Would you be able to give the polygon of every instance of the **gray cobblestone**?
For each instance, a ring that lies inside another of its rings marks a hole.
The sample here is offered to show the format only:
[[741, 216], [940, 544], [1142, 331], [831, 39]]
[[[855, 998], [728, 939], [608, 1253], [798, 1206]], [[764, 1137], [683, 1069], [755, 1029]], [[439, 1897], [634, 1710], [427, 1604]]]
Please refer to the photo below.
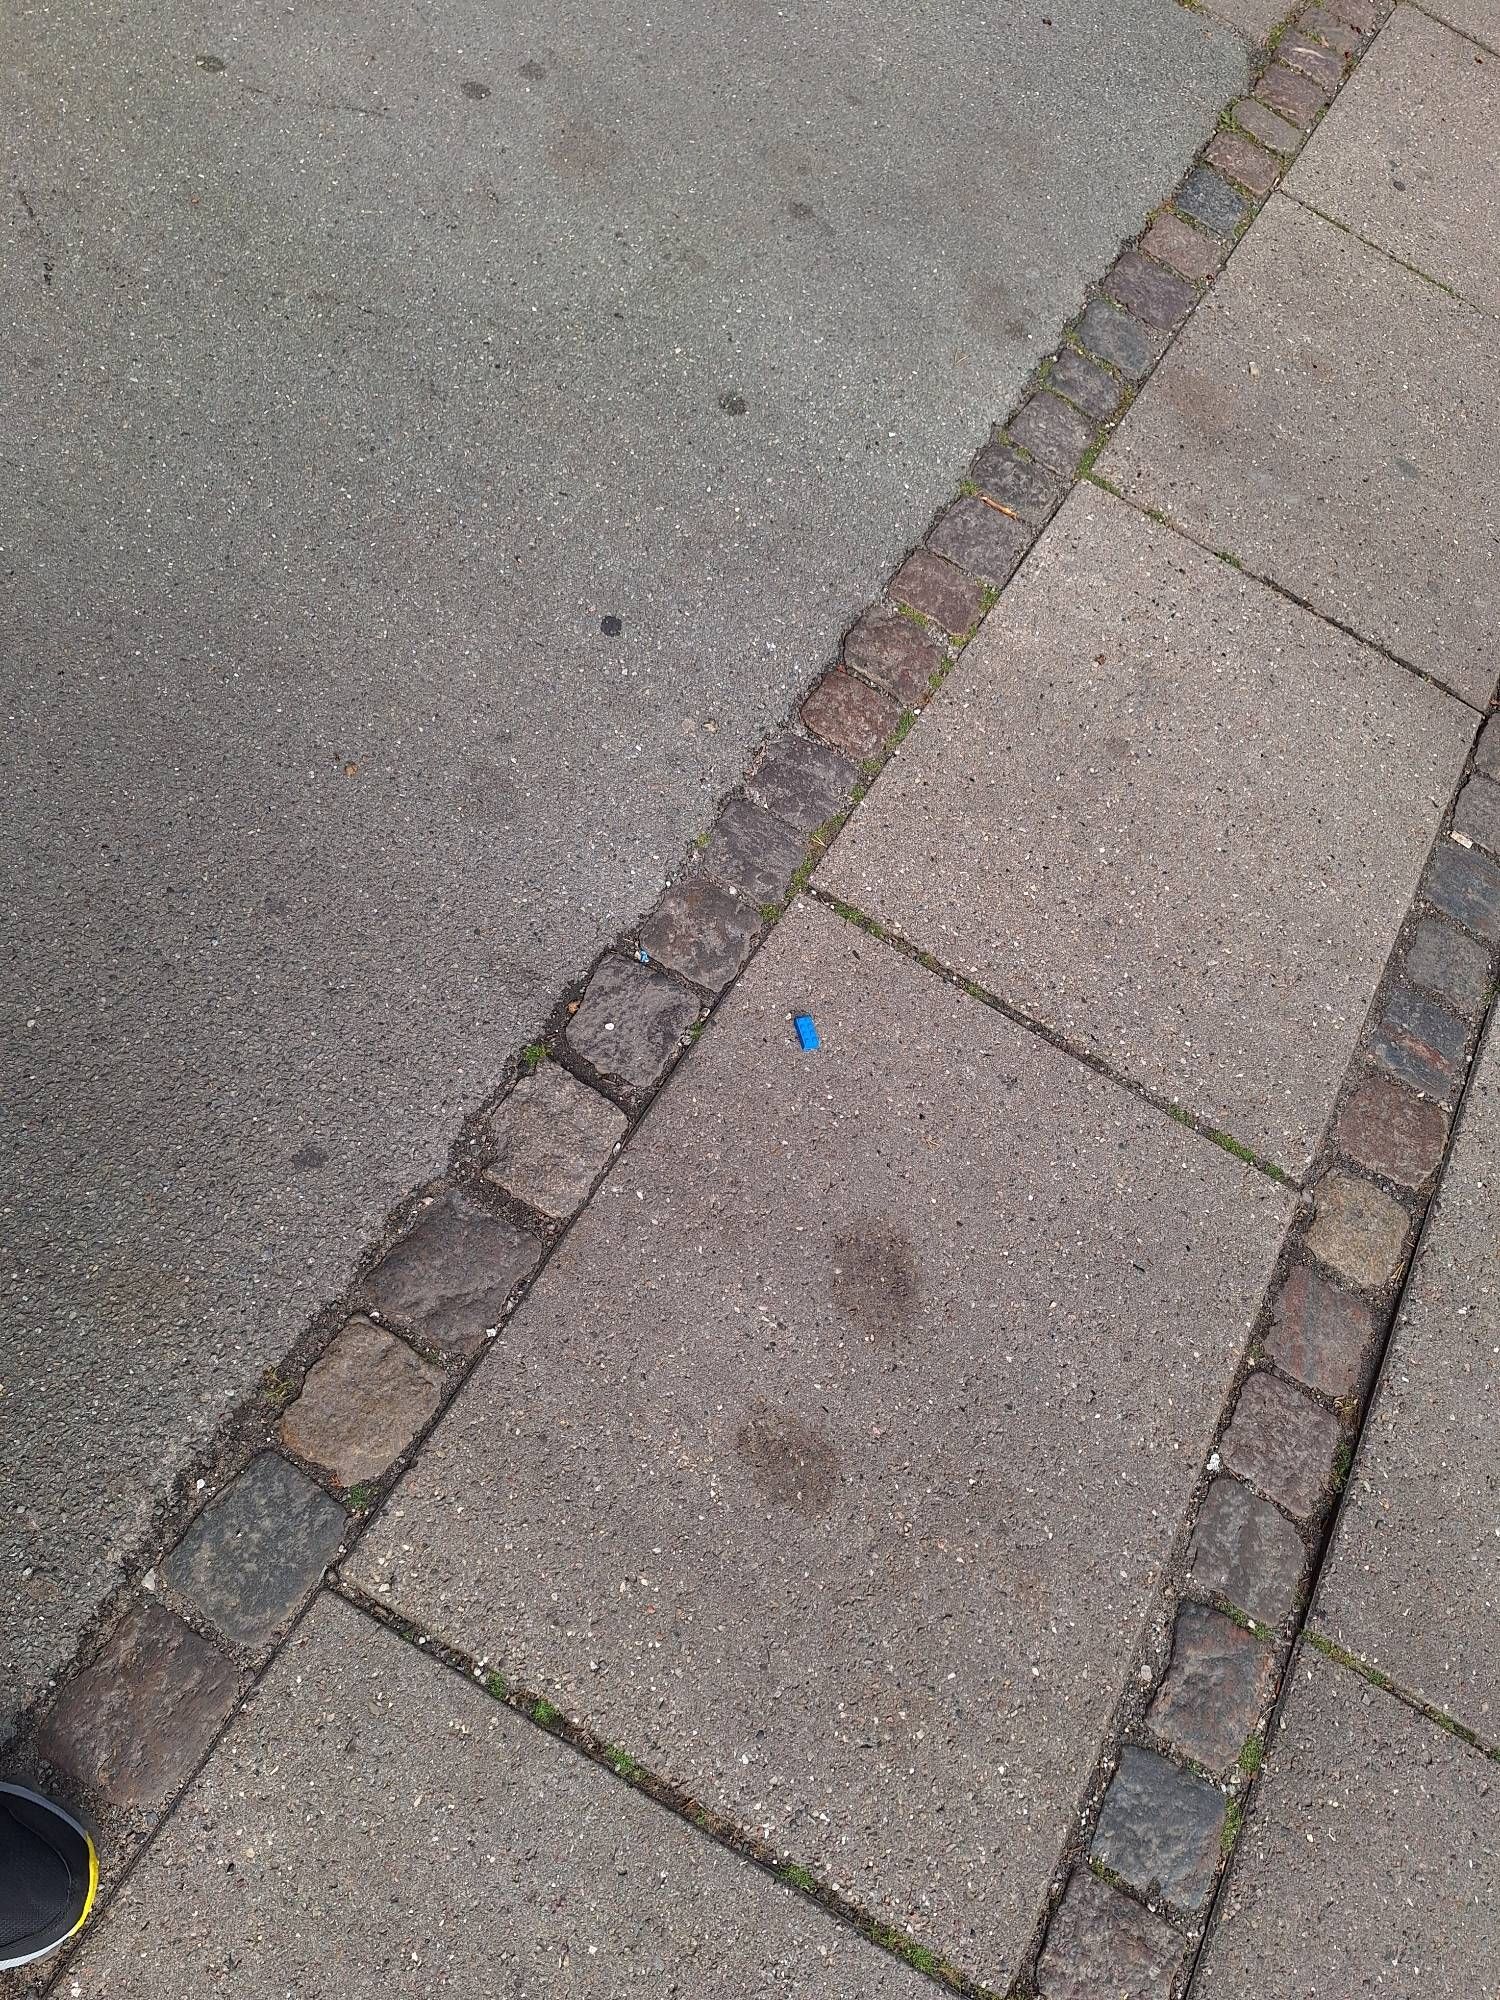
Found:
[[700, 1002], [655, 968], [609, 955], [595, 968], [579, 1008], [567, 1024], [566, 1037], [575, 1051], [599, 1073], [640, 1092], [657, 1084], [677, 1055], [684, 1036], [700, 1016]]
[[1268, 1625], [1278, 1625], [1297, 1604], [1306, 1565], [1306, 1548], [1294, 1527], [1272, 1504], [1259, 1498], [1237, 1480], [1219, 1476], [1211, 1484], [1191, 1540], [1189, 1558], [1191, 1583], [1196, 1590], [1219, 1594], [1239, 1610]]
[[1341, 1432], [1336, 1416], [1301, 1389], [1268, 1374], [1255, 1373], [1244, 1383], [1220, 1449], [1224, 1465], [1298, 1518], [1306, 1521], [1317, 1513], [1330, 1488]]
[[1205, 1902], [1216, 1880], [1226, 1811], [1225, 1796], [1209, 1782], [1183, 1770], [1155, 1752], [1129, 1744], [1122, 1750], [1119, 1768], [1108, 1789], [1090, 1850], [1095, 1858], [1142, 1895], [1158, 1895], [1184, 1910], [1196, 1910]]
[[627, 1120], [617, 1106], [570, 1075], [558, 1064], [545, 1060], [531, 1076], [520, 1079], [489, 1119], [489, 1131], [496, 1153], [485, 1175], [505, 1192], [555, 1221], [563, 1221], [578, 1210], [627, 1128]]
[[357, 1288], [356, 1299], [373, 1316], [408, 1329], [429, 1345], [450, 1356], [476, 1353], [490, 1327], [497, 1325], [512, 1294], [537, 1266], [541, 1253], [540, 1239], [461, 1196], [449, 1195], [433, 1202]]
[[347, 1515], [311, 1480], [273, 1451], [258, 1455], [201, 1511], [163, 1565], [164, 1580], [227, 1638], [250, 1647], [268, 1642], [316, 1586], [347, 1532]]

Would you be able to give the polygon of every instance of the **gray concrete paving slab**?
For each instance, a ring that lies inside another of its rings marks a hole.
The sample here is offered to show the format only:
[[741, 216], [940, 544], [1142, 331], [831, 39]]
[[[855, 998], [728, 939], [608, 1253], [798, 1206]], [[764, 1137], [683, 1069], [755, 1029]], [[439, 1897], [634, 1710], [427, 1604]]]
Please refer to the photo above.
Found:
[[716, 2000], [832, 2000], [855, 1992], [879, 2000], [919, 2000], [932, 1986], [899, 1961], [328, 1594], [310, 1612], [67, 1974], [64, 1991], [83, 2000], [255, 2000], [294, 1992], [328, 2000], [426, 2000], [435, 1995], [494, 1995], [496, 2000], [614, 2000], [619, 1994], [714, 1995]]
[[[362, 1586], [536, 1692], [1000, 1989], [1030, 1936], [1195, 1477], [1287, 1217], [1287, 1193], [1127, 1092], [825, 910], [801, 905], [777, 928], [357, 1551], [349, 1573]], [[823, 1046], [800, 1052], [790, 1015], [812, 1011]]]
[[1500, 1407], [1500, 1240], [1495, 1226], [1500, 1195], [1500, 1045], [1492, 1031], [1476, 1063], [1457, 1134], [1386, 1359], [1313, 1613], [1316, 1628], [1500, 1747], [1500, 1480], [1495, 1457], [1495, 1413]]
[[1190, 1992], [1200, 2000], [1435, 2000], [1435, 1996], [1479, 1996], [1492, 1991], [1500, 1950], [1500, 1789], [1485, 1757], [1349, 1670], [1305, 1647], [1220, 1899], [1218, 1917]]
[[1494, 635], [1500, 620], [1500, 490], [1491, 472], [1500, 441], [1500, 325], [1336, 226], [1273, 193], [1206, 301], [1127, 415], [1098, 470], [1137, 502], [1160, 510], [1194, 536], [1484, 708], [1496, 691]]
[[1286, 191], [1491, 313], [1500, 313], [1500, 171], [1476, 171], [1479, 162], [1493, 162], [1494, 134], [1500, 122], [1500, 65], [1480, 60], [1470, 42], [1411, 6], [1399, 7], [1291, 169]]
[[66, 1654], [172, 1472], [335, 1290], [394, 1200], [441, 1165], [458, 1123], [604, 940], [637, 917], [749, 757], [913, 540], [1119, 242], [1171, 185], [1246, 68], [1230, 30], [1157, 0], [912, 9], [883, 0], [612, 9], [593, 4], [297, 9], [245, 0], [217, 9], [20, 3], [6, 19], [7, 187], [0, 319], [11, 386], [0, 431], [6, 492], [3, 922], [8, 1242], [19, 1280], [7, 1313], [1, 1617], [10, 1643], [0, 1727]]
[[1296, 1173], [1313, 1155], [1474, 730], [1469, 710], [1104, 492], [1078, 488], [819, 869], [816, 881], [1015, 1006]]
[[1500, 0], [1431, 0], [1425, 10], [1493, 51], [1500, 52]]

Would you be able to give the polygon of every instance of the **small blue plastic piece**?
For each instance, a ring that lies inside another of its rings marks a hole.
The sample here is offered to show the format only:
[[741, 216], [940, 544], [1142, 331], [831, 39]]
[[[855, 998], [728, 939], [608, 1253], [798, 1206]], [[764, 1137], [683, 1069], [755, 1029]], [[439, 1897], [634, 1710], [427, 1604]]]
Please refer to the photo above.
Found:
[[794, 1016], [794, 1025], [801, 1048], [805, 1051], [814, 1051], [820, 1047], [820, 1039], [812, 1015], [803, 1013]]

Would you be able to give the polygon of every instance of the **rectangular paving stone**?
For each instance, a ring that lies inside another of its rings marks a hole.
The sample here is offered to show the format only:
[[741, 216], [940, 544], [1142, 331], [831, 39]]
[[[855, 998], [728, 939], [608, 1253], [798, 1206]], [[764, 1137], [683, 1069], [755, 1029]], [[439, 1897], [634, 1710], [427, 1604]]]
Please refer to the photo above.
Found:
[[1061, 480], [1037, 461], [1024, 455], [999, 437], [992, 437], [976, 456], [970, 467], [970, 477], [985, 493], [1032, 524], [1041, 524], [1055, 509], [1064, 494]]
[[729, 800], [722, 809], [703, 852], [704, 871], [755, 903], [780, 902], [787, 894], [793, 876], [805, 857], [806, 841], [783, 822], [745, 798]]
[[1049, 386], [1096, 420], [1105, 420], [1115, 413], [1124, 391], [1122, 382], [1107, 369], [1088, 359], [1073, 349], [1064, 347], [1050, 362], [1048, 372]]
[[1315, 1517], [1328, 1493], [1342, 1433], [1335, 1414], [1297, 1386], [1258, 1371], [1244, 1383], [1219, 1450], [1225, 1467], [1303, 1522]]
[[441, 1376], [401, 1341], [365, 1320], [353, 1319], [344, 1327], [308, 1373], [302, 1391], [282, 1415], [279, 1434], [288, 1448], [345, 1487], [380, 1477], [432, 1417], [441, 1399]]
[[1225, 246], [1220, 240], [1195, 227], [1168, 209], [1155, 217], [1143, 241], [1144, 250], [1184, 277], [1205, 282], [1218, 271], [1225, 253]]
[[1500, 855], [1500, 785], [1482, 775], [1470, 779], [1461, 792], [1455, 808], [1454, 821], [1455, 830], [1492, 855]]
[[1314, 1214], [1304, 1233], [1305, 1246], [1338, 1278], [1359, 1289], [1378, 1290], [1398, 1276], [1411, 1226], [1411, 1215], [1391, 1194], [1365, 1178], [1335, 1166], [1316, 1183]]
[[1049, 1929], [1037, 1971], [1037, 1994], [1045, 2000], [1168, 2000], [1173, 1980], [1187, 1954], [1187, 1941], [1161, 1918], [1095, 1876], [1086, 1866], [1077, 1866]]
[[1436, 849], [1422, 889], [1429, 903], [1492, 945], [1500, 944], [1500, 865], [1488, 857], [1451, 841], [1443, 841]]
[[64, 1987], [77, 2000], [260, 2000], [292, 1993], [322, 2000], [432, 2000], [432, 1996], [493, 1996], [493, 2000], [651, 2000], [690, 1993], [720, 2000], [829, 2000], [833, 1994], [924, 2000], [931, 1982], [843, 1924], [329, 1594], [310, 1611], [111, 1908], [87, 1930]]
[[1381, 2000], [1475, 2000], [1492, 1989], [1500, 1952], [1500, 1788], [1485, 1757], [1350, 1671], [1303, 1646], [1280, 1727], [1273, 1737], [1193, 1989], [1204, 2000], [1339, 2000], [1379, 1996]]
[[1358, 1295], [1330, 1281], [1300, 1261], [1290, 1267], [1274, 1303], [1265, 1352], [1279, 1369], [1336, 1400], [1363, 1396], [1372, 1369], [1380, 1330], [1369, 1304]]
[[1206, 156], [1218, 170], [1233, 182], [1255, 194], [1262, 195], [1269, 191], [1280, 173], [1280, 161], [1264, 148], [1238, 133], [1221, 130], [1209, 145]]
[[1173, 200], [1178, 211], [1212, 232], [1224, 236], [1232, 234], [1249, 212], [1243, 197], [1228, 181], [1210, 168], [1199, 165], [1191, 170]]
[[1196, 301], [1197, 289], [1137, 250], [1126, 250], [1103, 282], [1107, 294], [1148, 324], [1160, 328], [1170, 328], [1176, 326]]
[[1411, 1189], [1420, 1188], [1439, 1166], [1447, 1139], [1448, 1115], [1445, 1106], [1422, 1097], [1391, 1077], [1372, 1075], [1362, 1077], [1339, 1112], [1334, 1133], [1335, 1144], [1346, 1157], [1370, 1172]]
[[1471, 1021], [1484, 1011], [1494, 991], [1494, 963], [1490, 952], [1477, 940], [1436, 919], [1424, 918], [1413, 931], [1403, 970], [1406, 978]]
[[226, 1655], [161, 1606], [147, 1601], [131, 1608], [107, 1640], [99, 1659], [69, 1683], [40, 1730], [36, 1747], [47, 1763], [109, 1804], [126, 1808], [161, 1807], [191, 1772], [234, 1705], [240, 1677]]
[[578, 1081], [556, 1062], [542, 1061], [531, 1075], [522, 1077], [489, 1118], [488, 1129], [495, 1153], [485, 1175], [505, 1192], [556, 1222], [566, 1220], [583, 1202], [626, 1131], [628, 1121], [616, 1105]]
[[1315, 1627], [1480, 1733], [1491, 1745], [1500, 1745], [1500, 1511], [1496, 1499], [1496, 1414], [1500, 1407], [1500, 1047], [1492, 1031], [1475, 1067], [1450, 1156], [1392, 1340], [1341, 1514], [1338, 1533], [1314, 1607]]
[[1489, 50], [1500, 53], [1500, 9], [1494, 0], [1432, 0], [1427, 10], [1452, 27], [1473, 39]]
[[[629, 1160], [581, 1219], [354, 1555], [360, 1585], [511, 1674], [734, 1821], [754, 1828], [890, 1922], [919, 1921], [932, 1944], [997, 1989], [1017, 1970], [1099, 1744], [1099, 1725], [1133, 1674], [1136, 1643], [1291, 1208], [1287, 1191], [832, 913], [804, 905], [785, 917], [637, 1135]], [[792, 1012], [813, 1008], [822, 1042], [814, 1068], [789, 1059]]]
[[1033, 395], [1010, 420], [1007, 426], [1009, 436], [1029, 451], [1044, 464], [1063, 474], [1070, 474], [1094, 439], [1095, 427], [1089, 418], [1058, 397], [1044, 391]]
[[1409, 987], [1397, 987], [1389, 996], [1369, 1035], [1369, 1058], [1396, 1079], [1443, 1104], [1453, 1102], [1464, 1076], [1469, 1026], [1429, 996]]
[[1244, 98], [1234, 106], [1234, 116], [1237, 124], [1262, 144], [1281, 154], [1293, 153], [1301, 145], [1303, 136], [1297, 127], [1256, 98]]
[[536, 1236], [460, 1195], [448, 1194], [426, 1205], [415, 1223], [356, 1288], [356, 1300], [377, 1320], [393, 1322], [446, 1355], [471, 1355], [500, 1321], [511, 1295], [538, 1264], [542, 1245]]
[[956, 635], [966, 632], [978, 620], [983, 608], [984, 586], [948, 562], [921, 549], [907, 559], [888, 588], [888, 595], [898, 603], [906, 605], [937, 622], [946, 632]]
[[1077, 329], [1078, 342], [1087, 352], [1115, 366], [1130, 380], [1138, 381], [1148, 372], [1166, 348], [1168, 335], [1144, 324], [1132, 315], [1102, 299], [1093, 299], [1086, 307]]
[[[917, 707], [926, 699], [932, 679], [942, 666], [945, 654], [929, 632], [891, 605], [879, 604], [864, 613], [851, 629], [844, 642], [843, 655], [846, 664], [868, 680], [890, 693], [905, 707]], [[811, 832], [818, 822], [813, 820], [804, 830]]]
[[1230, 1477], [1213, 1479], [1193, 1531], [1189, 1551], [1189, 1580], [1194, 1589], [1219, 1595], [1252, 1618], [1269, 1625], [1279, 1625], [1297, 1603], [1307, 1559], [1306, 1548], [1293, 1525], [1276, 1508]]
[[249, 1647], [269, 1641], [316, 1586], [343, 1539], [348, 1525], [345, 1511], [279, 1453], [267, 1452], [258, 1455], [202, 1510], [161, 1568], [164, 1581], [225, 1636]]
[[1090, 486], [1075, 492], [821, 865], [815, 881], [1025, 1012], [1296, 1173], [1312, 1159], [1472, 735], [1469, 711], [1113, 497]]
[[677, 1056], [685, 1036], [703, 1011], [699, 1000], [656, 968], [609, 954], [597, 966], [565, 1031], [569, 1046], [602, 1076], [636, 1091], [647, 1091], [658, 1083]]
[[[759, 755], [745, 783], [751, 797], [798, 832], [807, 835], [846, 808], [857, 774], [855, 764], [825, 744], [789, 731], [771, 742]], [[862, 627], [881, 615], [882, 607], [861, 621]], [[855, 635], [851, 634], [846, 646], [846, 658]], [[868, 677], [880, 681], [880, 674], [872, 671]]]
[[1032, 527], [977, 495], [962, 497], [942, 512], [926, 537], [929, 548], [955, 562], [990, 584], [1001, 585], [1011, 576], [1032, 542]]
[[1500, 620], [1500, 483], [1492, 474], [1500, 446], [1500, 326], [1326, 221], [1274, 193], [1219, 279], [1106, 447], [1098, 469], [1133, 499], [1164, 512], [1190, 533], [1484, 707], [1497, 686], [1495, 633]]
[[1267, 1642], [1209, 1606], [1184, 1599], [1179, 1605], [1174, 1624], [1171, 1662], [1147, 1715], [1150, 1728], [1174, 1750], [1221, 1774], [1233, 1766], [1267, 1710], [1274, 1686], [1275, 1655]]
[[1411, 6], [1400, 6], [1289, 173], [1287, 190], [1492, 314], [1500, 311], [1500, 199], [1493, 176], [1476, 175], [1476, 162], [1492, 159], [1500, 120], [1500, 64], [1475, 61], [1473, 45]]
[[857, 760], [874, 756], [884, 748], [901, 717], [901, 706], [893, 697], [870, 686], [848, 672], [836, 671], [827, 674], [802, 704], [800, 718], [807, 729], [845, 755]]
[[729, 983], [743, 966], [763, 925], [759, 907], [705, 874], [689, 874], [666, 889], [639, 930], [639, 943], [651, 960], [716, 994]]
[[1119, 1767], [1108, 1789], [1091, 1846], [1091, 1855], [1139, 1893], [1162, 1898], [1183, 1910], [1196, 1910], [1205, 1902], [1217, 1876], [1226, 1810], [1226, 1798], [1215, 1786], [1151, 1750], [1128, 1744], [1121, 1752]]
[[1306, 131], [1328, 104], [1327, 93], [1310, 78], [1280, 63], [1272, 63], [1256, 87], [1256, 96], [1279, 114]]

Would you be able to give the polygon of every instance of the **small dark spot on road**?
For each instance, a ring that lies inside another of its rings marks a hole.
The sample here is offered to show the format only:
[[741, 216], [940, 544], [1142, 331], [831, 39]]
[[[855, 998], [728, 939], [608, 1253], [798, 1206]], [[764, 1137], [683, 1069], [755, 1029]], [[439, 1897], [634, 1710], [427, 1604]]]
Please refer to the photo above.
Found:
[[294, 1168], [308, 1170], [317, 1169], [327, 1164], [328, 1156], [326, 1152], [315, 1144], [308, 1144], [301, 1147], [290, 1156], [289, 1164]]
[[795, 1412], [760, 1406], [741, 1427], [735, 1439], [736, 1452], [749, 1469], [757, 1490], [769, 1501], [789, 1507], [811, 1520], [827, 1512], [839, 1484], [840, 1458], [827, 1438]]
[[1417, 465], [1405, 457], [1397, 455], [1394, 459], [1395, 468], [1408, 478], [1415, 478], [1419, 476], [1419, 469]]
[[795, 220], [809, 220], [815, 217], [816, 211], [812, 204], [799, 200], [792, 200], [787, 203], [788, 212]]
[[265, 914], [272, 916], [282, 916], [287, 914], [289, 906], [286, 898], [278, 893], [268, 893], [264, 899], [263, 907]]
[[473, 101], [481, 101], [489, 97], [491, 90], [489, 86], [474, 80], [464, 80], [460, 87], [463, 95]]
[[726, 414], [738, 417], [746, 414], [749, 406], [745, 397], [737, 392], [726, 392], [719, 397], [719, 408]]
[[546, 78], [547, 72], [544, 66], [535, 60], [528, 60], [520, 65], [517, 73], [522, 77], [530, 81], [541, 81]]
[[909, 1237], [901, 1230], [875, 1217], [839, 1234], [833, 1243], [833, 1295], [836, 1303], [870, 1338], [883, 1345], [891, 1345], [908, 1325], [920, 1290], [916, 1257]]
[[609, 614], [602, 617], [600, 623], [600, 630], [604, 635], [612, 637], [620, 636], [624, 629], [624, 621], [619, 615]]
[[195, 59], [198, 67], [208, 73], [215, 74], [225, 71], [227, 64], [225, 60], [215, 55], [209, 54], [200, 54]]

